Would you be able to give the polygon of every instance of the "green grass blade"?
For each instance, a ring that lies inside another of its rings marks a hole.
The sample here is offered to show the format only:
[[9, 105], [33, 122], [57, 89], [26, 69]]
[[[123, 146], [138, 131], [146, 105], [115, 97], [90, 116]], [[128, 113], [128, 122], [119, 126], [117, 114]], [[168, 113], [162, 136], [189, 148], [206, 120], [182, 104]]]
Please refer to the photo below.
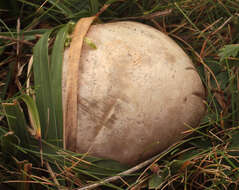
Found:
[[15, 63], [14, 64], [13, 62], [9, 64], [9, 68], [7, 76], [4, 82], [5, 84], [3, 88], [2, 92], [0, 92], [0, 100], [2, 100], [6, 98], [8, 87], [9, 89], [9, 85], [11, 81], [13, 74], [13, 70]]
[[34, 101], [30, 96], [26, 95], [23, 95], [19, 97], [24, 101], [24, 102], [27, 106], [28, 111], [31, 123], [31, 124], [33, 131], [33, 135], [38, 139], [42, 138], [41, 137], [41, 128], [39, 115], [36, 105]]
[[[69, 25], [65, 25], [58, 33], [53, 47], [51, 58], [51, 68], [50, 66], [51, 74], [51, 86], [53, 90], [52, 89], [53, 104], [56, 117], [56, 122], [58, 130], [57, 132], [58, 138], [59, 140], [63, 140], [63, 117], [62, 102], [62, 78], [61, 80], [62, 72], [62, 67], [64, 48], [64, 44], [67, 36]], [[63, 141], [62, 141], [60, 145], [62, 148], [63, 146]]]
[[15, 103], [2, 103], [3, 107], [7, 120], [9, 128], [13, 131], [16, 136], [20, 139], [21, 145], [23, 145], [26, 147], [28, 147], [30, 140], [30, 133], [28, 133], [28, 127], [26, 121], [25, 116], [18, 102], [13, 102]]
[[4, 21], [4, 19], [3, 21], [0, 17], [0, 22], [9, 33], [10, 34], [13, 39], [14, 37], [11, 30]]
[[70, 16], [74, 13], [70, 10], [72, 9], [69, 9], [66, 5], [65, 7], [65, 3], [59, 3], [59, 1], [57, 0], [49, 0], [49, 4], [50, 3], [57, 8], [66, 16]]
[[39, 112], [41, 126], [42, 138], [52, 142], [56, 142], [58, 144], [57, 140], [58, 138], [58, 127], [56, 123], [56, 119], [54, 110], [54, 106], [52, 98], [52, 93], [50, 80], [50, 76], [48, 57], [48, 43], [49, 35], [51, 34], [52, 30], [47, 31], [38, 42], [34, 48], [33, 53], [34, 54], [33, 61], [34, 80], [35, 84], [36, 96], [36, 102]]
[[1, 140], [2, 136], [4, 136], [7, 132], [6, 128], [5, 130], [1, 125], [0, 128], [0, 138]]
[[99, 10], [100, 4], [98, 0], [90, 0], [91, 12], [92, 14], [96, 14]]

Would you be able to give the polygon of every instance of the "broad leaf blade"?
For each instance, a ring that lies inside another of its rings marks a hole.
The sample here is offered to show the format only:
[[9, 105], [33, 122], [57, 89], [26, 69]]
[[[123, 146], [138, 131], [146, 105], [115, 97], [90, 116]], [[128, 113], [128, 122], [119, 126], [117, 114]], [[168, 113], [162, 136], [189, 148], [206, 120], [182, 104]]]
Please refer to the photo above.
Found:
[[52, 89], [53, 102], [52, 102], [55, 109], [54, 108], [56, 118], [57, 132], [58, 139], [61, 140], [60, 145], [60, 147], [63, 147], [63, 120], [62, 98], [62, 67], [64, 51], [64, 44], [67, 36], [69, 25], [67, 25], [61, 29], [60, 30], [57, 35], [53, 48], [51, 58], [51, 86], [53, 90]]
[[49, 36], [53, 30], [49, 30], [51, 31], [46, 32], [38, 42], [34, 48], [33, 53], [34, 53], [33, 62], [34, 79], [36, 91], [36, 102], [39, 112], [41, 126], [42, 132], [42, 138], [46, 139], [48, 141], [58, 145], [57, 138], [58, 140], [58, 131], [57, 133], [58, 128], [56, 123], [56, 119], [55, 114], [52, 94], [52, 89], [50, 81], [50, 76], [48, 57], [48, 42]]

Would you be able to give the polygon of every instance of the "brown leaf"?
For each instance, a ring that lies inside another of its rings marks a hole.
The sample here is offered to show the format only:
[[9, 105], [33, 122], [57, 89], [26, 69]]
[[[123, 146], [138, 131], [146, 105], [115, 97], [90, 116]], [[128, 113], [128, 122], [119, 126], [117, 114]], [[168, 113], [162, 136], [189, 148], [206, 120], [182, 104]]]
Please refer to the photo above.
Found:
[[85, 36], [92, 23], [96, 17], [97, 16], [93, 16], [91, 17], [83, 18], [78, 21], [75, 27], [72, 38], [72, 41], [70, 45], [69, 52], [68, 68], [67, 72], [66, 85], [66, 97], [64, 101], [64, 109], [65, 107], [64, 114], [64, 147], [72, 151], [75, 151], [76, 149], [77, 135], [76, 137], [77, 132], [78, 122], [77, 106], [77, 102], [79, 71], [79, 64], [83, 42]]
[[181, 171], [185, 171], [188, 166], [195, 164], [195, 162], [190, 160], [186, 161], [185, 161], [180, 168]]

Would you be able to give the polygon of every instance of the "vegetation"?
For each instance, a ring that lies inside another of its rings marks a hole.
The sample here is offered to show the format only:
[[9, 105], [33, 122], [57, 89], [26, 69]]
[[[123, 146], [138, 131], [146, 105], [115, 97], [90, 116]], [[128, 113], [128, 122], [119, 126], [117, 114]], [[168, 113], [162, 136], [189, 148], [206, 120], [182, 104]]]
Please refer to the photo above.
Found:
[[[83, 1], [75, 0], [2, 0], [0, 4], [0, 183], [13, 189], [85, 189], [89, 189], [91, 184], [97, 184], [92, 188], [105, 189], [194, 189], [238, 189], [239, 181], [239, 81], [239, 18], [239, 3], [234, 0], [111, 0], [87, 0]], [[70, 43], [70, 34], [76, 21], [83, 17], [95, 15], [102, 8], [105, 3], [110, 5], [95, 22], [104, 22], [120, 20], [133, 20], [150, 25], [166, 33], [178, 43], [192, 59], [206, 88], [207, 96], [205, 103], [207, 107], [207, 113], [199, 126], [195, 129], [189, 128], [188, 132], [194, 132], [185, 139], [147, 162], [130, 169], [116, 162], [99, 158], [87, 157], [67, 151], [63, 149], [62, 134], [61, 74], [61, 67], [63, 47]]]

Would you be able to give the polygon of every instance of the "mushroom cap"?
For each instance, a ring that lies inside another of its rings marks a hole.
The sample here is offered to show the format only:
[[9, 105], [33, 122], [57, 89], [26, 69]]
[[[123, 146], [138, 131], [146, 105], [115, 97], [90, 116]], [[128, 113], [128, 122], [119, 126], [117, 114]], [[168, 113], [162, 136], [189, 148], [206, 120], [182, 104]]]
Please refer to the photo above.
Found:
[[[115, 160], [132, 166], [160, 152], [183, 137], [183, 131], [188, 130], [189, 126], [194, 127], [198, 125], [205, 111], [205, 107], [203, 103], [203, 98], [205, 94], [203, 86], [199, 76], [190, 59], [178, 45], [166, 35], [150, 26], [135, 22], [124, 21], [104, 24], [92, 25], [87, 34], [87, 38], [95, 44], [98, 49], [94, 49], [84, 42], [80, 62], [79, 86], [78, 95], [79, 98], [78, 109], [77, 149], [73, 151]], [[67, 69], [68, 57], [68, 49], [64, 53], [63, 76], [63, 100], [65, 97], [65, 81]]]

